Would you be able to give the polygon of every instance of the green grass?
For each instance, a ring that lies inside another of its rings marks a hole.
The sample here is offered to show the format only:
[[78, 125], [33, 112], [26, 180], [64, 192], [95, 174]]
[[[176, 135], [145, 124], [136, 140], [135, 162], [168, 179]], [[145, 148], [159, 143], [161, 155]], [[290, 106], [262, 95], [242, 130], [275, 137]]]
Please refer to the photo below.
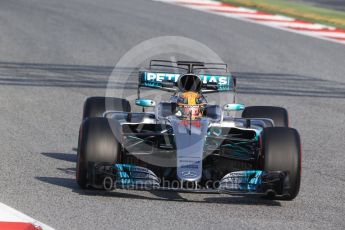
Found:
[[285, 15], [300, 19], [307, 21], [325, 24], [339, 28], [345, 29], [345, 12], [328, 9], [312, 6], [306, 4], [294, 2], [287, 0], [221, 0], [224, 2], [239, 6], [243, 6], [260, 10], [265, 12]]

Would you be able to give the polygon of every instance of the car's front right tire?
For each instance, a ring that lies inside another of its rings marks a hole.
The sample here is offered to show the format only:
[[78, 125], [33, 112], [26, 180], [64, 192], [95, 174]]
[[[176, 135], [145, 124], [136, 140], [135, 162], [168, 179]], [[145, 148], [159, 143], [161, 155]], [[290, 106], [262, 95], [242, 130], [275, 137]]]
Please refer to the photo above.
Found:
[[128, 100], [122, 98], [106, 97], [91, 97], [87, 98], [84, 104], [83, 112], [83, 116], [82, 120], [84, 120], [88, 118], [97, 117], [103, 117], [104, 112], [109, 111], [116, 111], [131, 112], [131, 106]]
[[110, 119], [101, 117], [97, 118], [89, 118], [83, 121], [79, 133], [79, 139], [77, 159], [77, 167], [76, 178], [78, 185], [82, 188], [88, 188], [88, 169], [89, 162], [99, 162], [113, 164], [116, 162], [120, 153], [120, 146], [113, 132], [112, 128], [115, 124], [110, 122], [115, 122]]

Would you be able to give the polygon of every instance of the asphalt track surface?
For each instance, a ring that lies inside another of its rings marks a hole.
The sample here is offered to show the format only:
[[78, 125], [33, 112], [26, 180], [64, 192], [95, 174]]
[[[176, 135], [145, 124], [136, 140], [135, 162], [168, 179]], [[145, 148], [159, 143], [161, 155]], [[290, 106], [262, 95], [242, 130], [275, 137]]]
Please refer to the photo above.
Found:
[[[0, 201], [17, 209], [57, 229], [236, 229], [345, 229], [345, 201], [345, 156], [345, 45], [334, 43], [232, 19], [157, 2], [138, 0], [19, 0], [15, 1], [1, 0], [0, 5], [0, 144], [1, 148], [0, 161]], [[250, 105], [274, 105], [286, 107], [290, 113], [291, 125], [299, 130], [303, 143], [303, 178], [299, 196], [293, 202], [275, 201], [217, 195], [176, 194], [157, 192], [120, 191], [109, 194], [99, 191], [81, 191], [74, 180], [76, 155], [72, 148], [76, 147], [83, 101], [87, 96], [104, 95], [108, 77], [119, 58], [135, 45], [144, 40], [162, 35], [180, 35], [200, 41], [218, 53], [232, 68], [239, 78], [240, 101]]]

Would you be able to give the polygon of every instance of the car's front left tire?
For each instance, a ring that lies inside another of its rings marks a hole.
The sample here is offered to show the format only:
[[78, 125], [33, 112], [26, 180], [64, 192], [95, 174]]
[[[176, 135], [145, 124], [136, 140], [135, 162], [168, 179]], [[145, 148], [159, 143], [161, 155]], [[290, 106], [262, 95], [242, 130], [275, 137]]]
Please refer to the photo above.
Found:
[[272, 106], [249, 106], [244, 109], [244, 110], [242, 114], [242, 118], [266, 118], [270, 119], [274, 122], [274, 126], [277, 127], [289, 127], [289, 119], [287, 110], [285, 108]]
[[262, 140], [261, 169], [265, 171], [283, 171], [288, 173], [289, 179], [289, 187], [287, 191], [289, 195], [282, 199], [288, 200], [292, 200], [298, 195], [300, 187], [301, 177], [301, 144], [300, 137], [296, 129], [291, 128], [279, 127], [272, 127], [270, 128], [265, 128], [261, 136]]

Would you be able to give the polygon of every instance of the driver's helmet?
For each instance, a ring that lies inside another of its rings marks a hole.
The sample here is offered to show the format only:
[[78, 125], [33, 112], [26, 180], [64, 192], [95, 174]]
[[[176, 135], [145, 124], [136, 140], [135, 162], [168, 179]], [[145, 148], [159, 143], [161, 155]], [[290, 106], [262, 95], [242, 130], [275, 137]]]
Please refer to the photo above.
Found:
[[196, 92], [190, 91], [186, 91], [188, 92], [183, 92], [178, 95], [177, 100], [177, 109], [176, 116], [178, 116], [186, 119], [190, 119], [194, 120], [201, 117], [202, 115], [202, 111], [206, 103], [206, 101], [204, 97], [200, 94]]

